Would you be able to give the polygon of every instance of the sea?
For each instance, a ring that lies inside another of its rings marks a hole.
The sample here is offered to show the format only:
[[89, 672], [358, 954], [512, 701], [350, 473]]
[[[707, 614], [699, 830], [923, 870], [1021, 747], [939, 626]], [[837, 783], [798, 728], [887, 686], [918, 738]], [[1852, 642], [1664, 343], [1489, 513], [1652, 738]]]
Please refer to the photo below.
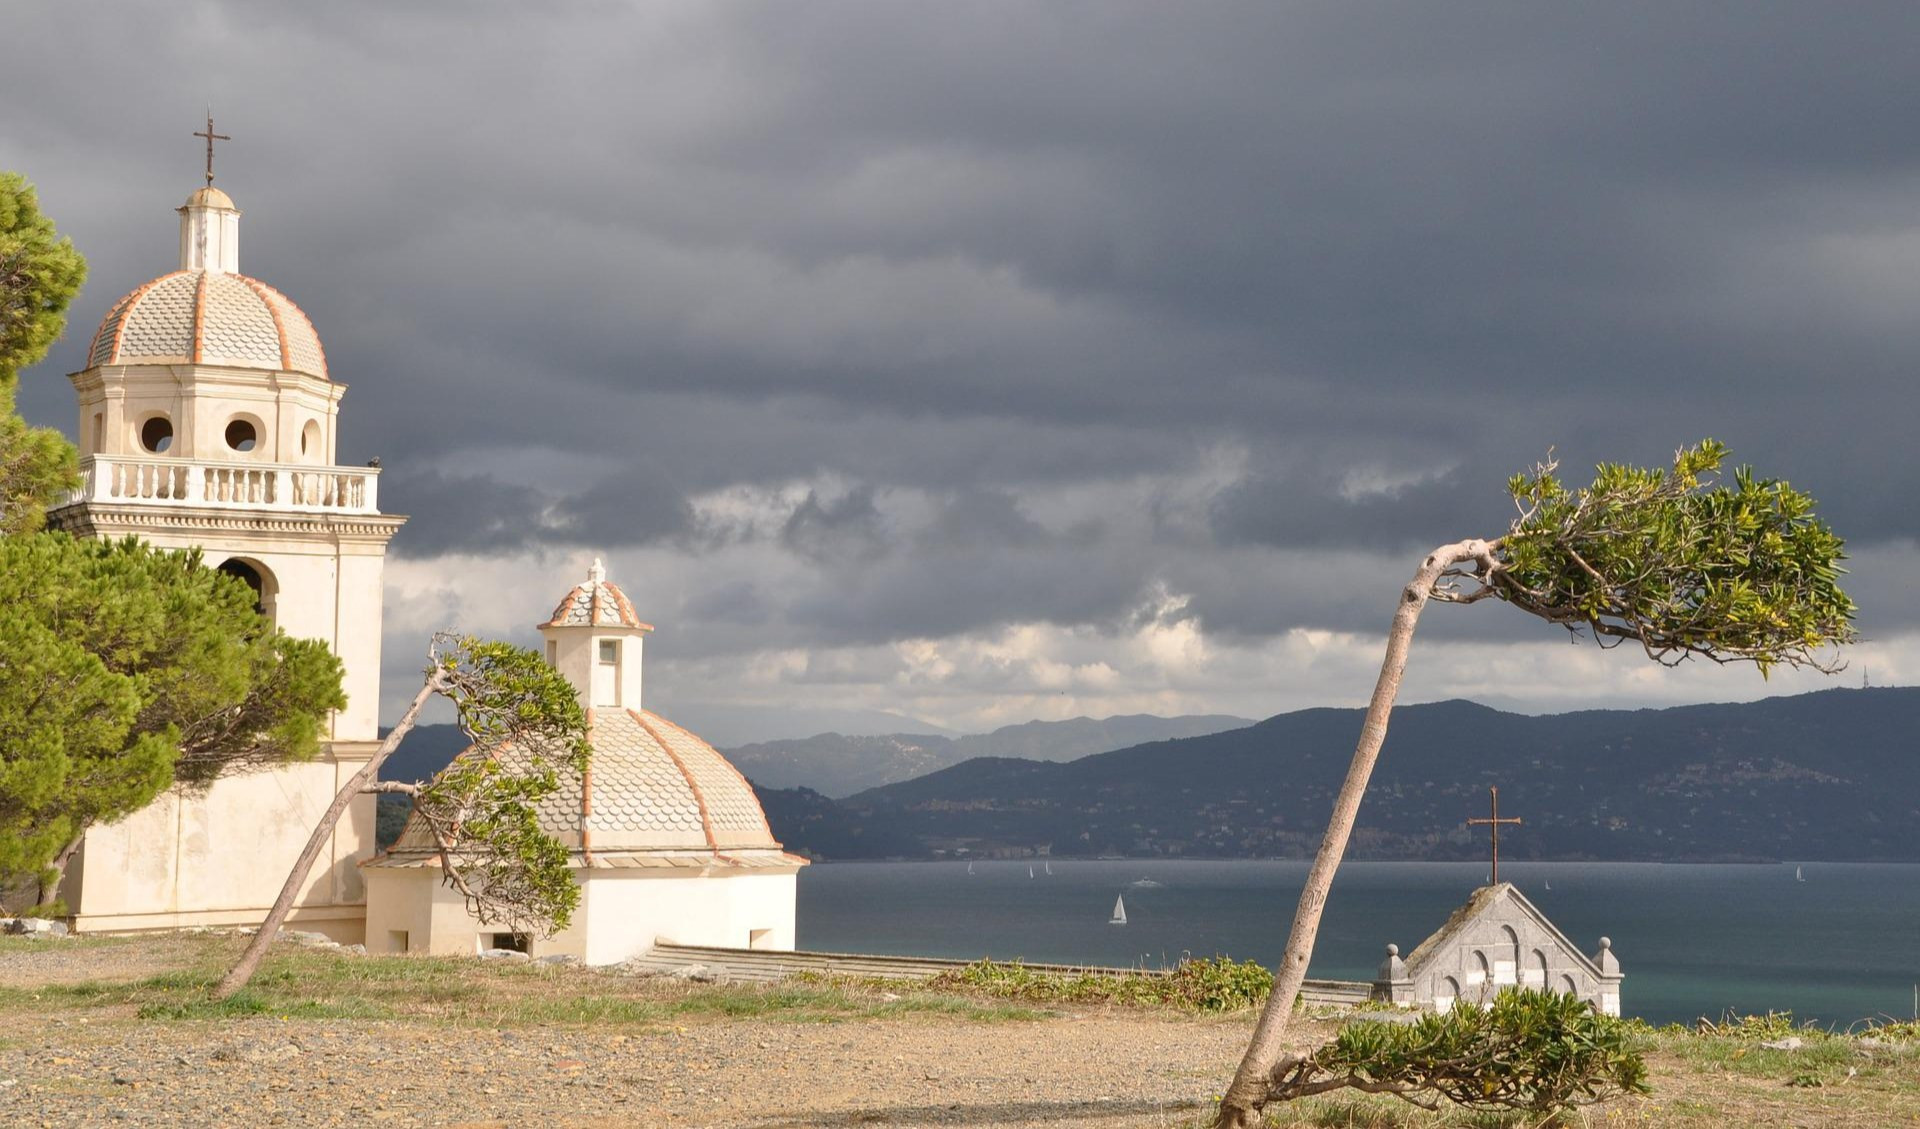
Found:
[[[1501, 880], [1512, 882], [1581, 948], [1592, 955], [1605, 935], [1622, 965], [1622, 1013], [1660, 1024], [1774, 1011], [1841, 1028], [1865, 1019], [1914, 1019], [1920, 974], [1920, 864], [1805, 863], [1771, 865], [1502, 862]], [[1112, 966], [1168, 966], [1187, 956], [1278, 961], [1307, 869], [1307, 861], [1205, 861], [1022, 859], [966, 862], [828, 863], [806, 867], [799, 876], [797, 943], [804, 950]], [[1371, 980], [1390, 941], [1407, 954], [1488, 878], [1487, 864], [1347, 862], [1337, 874], [1311, 964], [1312, 978]], [[1108, 923], [1117, 896], [1125, 898], [1126, 925]]]

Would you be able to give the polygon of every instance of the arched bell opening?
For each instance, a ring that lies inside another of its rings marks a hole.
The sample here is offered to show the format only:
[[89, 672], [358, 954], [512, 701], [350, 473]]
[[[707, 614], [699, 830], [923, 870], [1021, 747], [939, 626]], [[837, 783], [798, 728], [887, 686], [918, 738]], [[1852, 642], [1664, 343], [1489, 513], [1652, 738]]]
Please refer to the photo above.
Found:
[[255, 610], [267, 618], [270, 623], [275, 621], [275, 606], [277, 595], [277, 584], [271, 571], [257, 561], [235, 557], [222, 562], [218, 567], [218, 571], [239, 578], [251, 588], [255, 596]]

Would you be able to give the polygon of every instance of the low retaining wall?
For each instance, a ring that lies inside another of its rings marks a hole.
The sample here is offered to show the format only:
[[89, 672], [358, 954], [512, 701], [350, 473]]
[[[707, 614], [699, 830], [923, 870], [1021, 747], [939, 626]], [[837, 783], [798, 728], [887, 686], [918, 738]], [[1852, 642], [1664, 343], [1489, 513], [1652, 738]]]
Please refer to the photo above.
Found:
[[[803, 972], [854, 978], [927, 979], [966, 967], [970, 961], [947, 959], [681, 945], [662, 942], [643, 955], [625, 962], [628, 968], [666, 973], [701, 964], [722, 979], [770, 983]], [[1352, 1005], [1369, 999], [1370, 985], [1363, 982], [1308, 980], [1300, 993], [1304, 1003], [1324, 1005]], [[1069, 975], [1087, 973], [1117, 976], [1165, 976], [1167, 970], [1023, 963], [1028, 969]]]

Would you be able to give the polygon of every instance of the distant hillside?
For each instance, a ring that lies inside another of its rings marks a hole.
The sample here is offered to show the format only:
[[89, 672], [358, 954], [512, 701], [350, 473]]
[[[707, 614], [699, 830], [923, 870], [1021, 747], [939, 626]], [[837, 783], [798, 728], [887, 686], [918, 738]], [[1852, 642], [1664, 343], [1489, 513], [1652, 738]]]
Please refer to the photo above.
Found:
[[[1742, 703], [1527, 717], [1458, 701], [1398, 708], [1352, 843], [1356, 858], [1467, 859], [1485, 855], [1484, 832], [1470, 834], [1462, 821], [1485, 812], [1488, 785], [1501, 787], [1502, 813], [1526, 820], [1502, 835], [1503, 852], [1517, 858], [1682, 860], [1795, 859], [1920, 860], [1920, 688], [1828, 691]], [[784, 821], [793, 804], [769, 791], [766, 802], [778, 836], [791, 848], [830, 857], [930, 856], [955, 852], [1210, 857], [1307, 856], [1315, 849], [1360, 726], [1359, 710], [1312, 709], [1214, 735], [1146, 744], [1063, 763], [983, 757], [825, 805], [812, 802], [803, 821]]]
[[[382, 781], [417, 782], [432, 778], [469, 744], [457, 724], [448, 723], [417, 726], [407, 734], [394, 754], [382, 765], [378, 774]], [[384, 729], [380, 732], [383, 739], [390, 730]]]
[[830, 797], [845, 797], [860, 791], [913, 778], [978, 757], [1010, 757], [1049, 762], [1066, 761], [1153, 741], [1199, 736], [1249, 726], [1251, 720], [1222, 715], [1194, 715], [1168, 718], [1132, 714], [1099, 720], [1083, 718], [1052, 722], [1036, 721], [1002, 728], [987, 734], [956, 737], [899, 733], [880, 736], [849, 736], [831, 732], [808, 738], [763, 742], [725, 750], [729, 759], [756, 783], [771, 788], [807, 787]]

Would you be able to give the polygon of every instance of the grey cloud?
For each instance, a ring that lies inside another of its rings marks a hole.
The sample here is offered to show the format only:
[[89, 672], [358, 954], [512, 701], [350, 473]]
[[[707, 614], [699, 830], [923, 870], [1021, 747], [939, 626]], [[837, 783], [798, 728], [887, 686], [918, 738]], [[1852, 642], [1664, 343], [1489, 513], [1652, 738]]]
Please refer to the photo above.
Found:
[[[432, 5], [267, 6], [209, 2], [180, 13], [147, 5], [30, 5], [8, 25], [23, 44], [0, 87], [37, 111], [0, 122], [0, 150], [38, 181], [45, 206], [93, 259], [93, 281], [54, 360], [27, 376], [20, 403], [32, 419], [71, 426], [72, 395], [56, 372], [77, 367], [91, 326], [117, 295], [173, 265], [173, 205], [196, 183], [198, 150], [187, 134], [208, 98], [235, 138], [220, 177], [245, 207], [243, 265], [296, 298], [315, 319], [343, 382], [342, 460], [384, 457], [383, 499], [414, 517], [395, 550], [413, 556], [568, 545], [647, 546], [698, 563], [765, 548], [700, 524], [687, 499], [727, 487], [846, 481], [848, 493], [809, 498], [784, 521], [780, 580], [688, 571], [679, 606], [724, 648], [883, 640], [1019, 621], [1120, 625], [1158, 583], [1185, 594], [1209, 632], [1253, 637], [1304, 626], [1375, 631], [1408, 552], [1507, 521], [1500, 483], [1556, 444], [1575, 474], [1598, 459], [1650, 461], [1706, 434], [1810, 491], [1861, 552], [1869, 631], [1904, 627], [1908, 555], [1870, 553], [1920, 536], [1916, 390], [1920, 250], [1910, 51], [1920, 12], [1899, 3], [1790, 8], [1284, 5], [1183, 9], [1154, 4], [491, 5], [453, 15]], [[1109, 501], [1074, 520], [1034, 516], [1047, 491], [1137, 482], [1149, 514]], [[498, 465], [503, 451], [540, 451], [602, 467], [533, 480]], [[930, 525], [895, 528], [883, 503], [897, 490], [938, 498]], [[1194, 467], [1219, 450], [1248, 453], [1217, 493], [1190, 487]], [[1438, 616], [1432, 631], [1502, 637], [1512, 616]], [[1417, 475], [1401, 489], [1343, 494], [1351, 472]], [[98, 76], [139, 73], [139, 101]]]

